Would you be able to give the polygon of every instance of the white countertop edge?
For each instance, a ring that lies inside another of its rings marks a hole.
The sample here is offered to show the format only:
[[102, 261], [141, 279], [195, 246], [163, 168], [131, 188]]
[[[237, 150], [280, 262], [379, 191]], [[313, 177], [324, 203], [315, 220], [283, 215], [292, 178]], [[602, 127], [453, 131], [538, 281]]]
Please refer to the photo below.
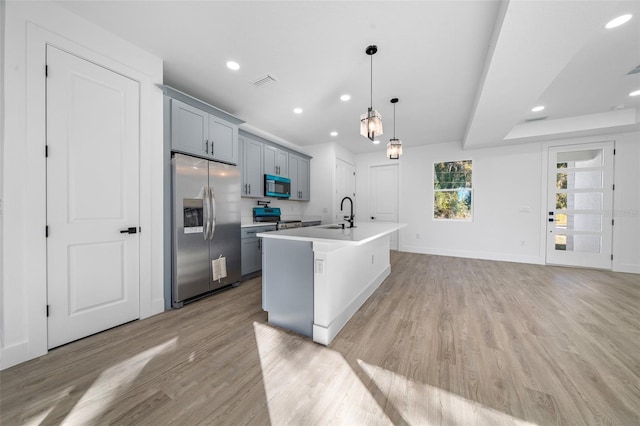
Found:
[[245, 223], [241, 224], [241, 228], [247, 228], [265, 226], [277, 226], [277, 225], [274, 221], [273, 223], [265, 222], [261, 222], [263, 223], [257, 222], [259, 223]]
[[[300, 241], [330, 243], [356, 246], [361, 245], [396, 231], [408, 225], [403, 223], [379, 222], [365, 222], [363, 223], [357, 223], [356, 226], [361, 228], [360, 235], [349, 238], [345, 235], [341, 229], [323, 229], [326, 225], [303, 228], [297, 228], [256, 234], [257, 237], [279, 239], [295, 241]], [[335, 233], [339, 233], [346, 238], [334, 238]], [[320, 229], [322, 234], [318, 235]], [[348, 228], [343, 231], [350, 231]], [[358, 233], [358, 228], [354, 231]]]

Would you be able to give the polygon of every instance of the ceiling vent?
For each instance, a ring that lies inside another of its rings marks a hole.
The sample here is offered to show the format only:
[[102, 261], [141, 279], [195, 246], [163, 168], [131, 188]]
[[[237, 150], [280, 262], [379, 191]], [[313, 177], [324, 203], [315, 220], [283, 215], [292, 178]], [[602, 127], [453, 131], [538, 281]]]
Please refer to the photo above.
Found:
[[540, 117], [525, 119], [524, 122], [531, 122], [544, 120], [548, 118], [548, 116], [542, 116], [544, 117]]
[[628, 75], [639, 73], [640, 73], [640, 65], [637, 66], [628, 73]]
[[262, 76], [255, 80], [251, 82], [254, 86], [260, 88], [268, 85], [273, 83], [277, 81], [277, 79], [273, 76], [269, 74], [265, 74], [267, 75]]

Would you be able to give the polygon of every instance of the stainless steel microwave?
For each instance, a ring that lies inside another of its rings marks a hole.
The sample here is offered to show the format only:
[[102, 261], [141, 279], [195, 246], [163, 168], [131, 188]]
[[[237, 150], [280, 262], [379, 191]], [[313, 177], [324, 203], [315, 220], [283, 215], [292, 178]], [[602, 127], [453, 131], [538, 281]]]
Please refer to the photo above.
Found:
[[265, 196], [281, 198], [290, 198], [291, 194], [291, 180], [288, 178], [280, 176], [265, 174], [264, 177], [264, 192]]

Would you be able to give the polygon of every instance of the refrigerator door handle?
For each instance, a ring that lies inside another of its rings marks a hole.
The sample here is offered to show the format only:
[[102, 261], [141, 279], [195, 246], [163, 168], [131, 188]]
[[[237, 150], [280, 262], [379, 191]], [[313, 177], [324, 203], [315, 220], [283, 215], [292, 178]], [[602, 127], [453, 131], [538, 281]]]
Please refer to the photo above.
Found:
[[211, 186], [209, 189], [209, 196], [211, 208], [210, 223], [211, 224], [210, 231], [210, 240], [213, 240], [215, 230], [216, 222], [216, 205], [214, 189]]
[[208, 186], [205, 186], [203, 192], [204, 216], [203, 220], [204, 222], [204, 230], [203, 234], [204, 240], [208, 240], [210, 232], [210, 220], [211, 214], [209, 200], [209, 190]]

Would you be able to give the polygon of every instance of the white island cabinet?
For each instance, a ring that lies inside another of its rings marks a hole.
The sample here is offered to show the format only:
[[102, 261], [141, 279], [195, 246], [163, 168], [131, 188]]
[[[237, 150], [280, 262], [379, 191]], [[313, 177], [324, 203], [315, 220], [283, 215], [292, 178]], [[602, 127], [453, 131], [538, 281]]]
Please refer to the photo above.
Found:
[[298, 228], [258, 234], [263, 240], [263, 270], [262, 275], [263, 309], [268, 312], [268, 321], [275, 325], [313, 338], [316, 343], [328, 345], [348, 321], [390, 273], [389, 237], [391, 233], [405, 226], [404, 223], [358, 223], [355, 228], [347, 229], [334, 225]]

